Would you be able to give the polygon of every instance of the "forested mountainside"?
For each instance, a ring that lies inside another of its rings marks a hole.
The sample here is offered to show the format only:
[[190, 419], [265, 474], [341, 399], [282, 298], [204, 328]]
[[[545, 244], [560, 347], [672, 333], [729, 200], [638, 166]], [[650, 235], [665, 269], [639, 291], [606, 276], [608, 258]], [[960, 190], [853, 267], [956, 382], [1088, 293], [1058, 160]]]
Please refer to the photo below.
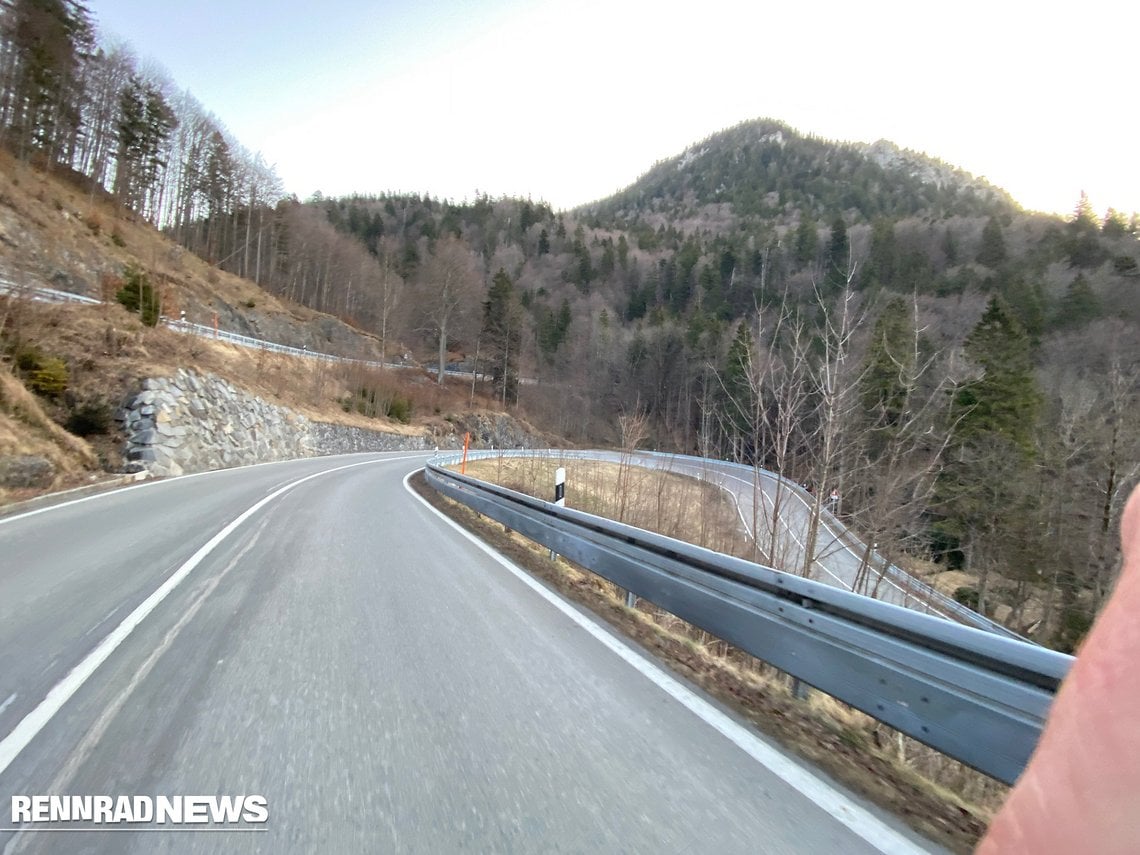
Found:
[[504, 407], [520, 407], [573, 442], [630, 444], [758, 462], [823, 492], [839, 491], [842, 513], [889, 557], [920, 556], [963, 571], [958, 597], [1062, 648], [1074, 645], [1112, 584], [1118, 561], [1115, 527], [1124, 497], [1139, 473], [1140, 257], [1136, 218], [1094, 213], [1082, 198], [1069, 219], [1024, 212], [1003, 193], [943, 164], [881, 144], [863, 147], [821, 142], [765, 120], [733, 128], [654, 168], [626, 192], [582, 209], [562, 213], [533, 200], [479, 198], [461, 203], [402, 194], [283, 202], [273, 214], [272, 245], [280, 256], [264, 286], [327, 311], [346, 313], [385, 338], [418, 339], [425, 356], [464, 362], [487, 372]]
[[1140, 245], [1138, 216], [1093, 211], [1083, 197], [1067, 219], [1026, 212], [999, 189], [936, 160], [880, 142], [868, 146], [818, 140], [769, 119], [741, 123], [657, 164], [622, 193], [577, 210], [557, 212], [541, 201], [480, 196], [463, 202], [393, 194], [302, 201], [284, 196], [274, 171], [242, 148], [206, 109], [122, 48], [103, 47], [83, 7], [63, 0], [14, 0], [1, 11], [0, 113], [6, 147], [18, 158], [67, 174], [91, 193], [111, 198], [206, 260], [281, 296], [341, 317], [379, 336], [383, 349], [409, 343], [424, 360], [461, 362], [485, 372], [502, 407], [521, 409], [570, 441], [660, 448], [754, 461], [839, 498], [838, 511], [887, 557], [960, 569], [957, 596], [1033, 635], [1067, 649], [1077, 642], [1111, 585], [1118, 564], [1115, 531], [1123, 499], [1140, 468]]
[[590, 208], [603, 219], [630, 227], [656, 212], [677, 221], [704, 207], [729, 203], [738, 222], [761, 226], [765, 222], [806, 216], [829, 223], [839, 214], [850, 221], [928, 215], [941, 217], [1007, 215], [1017, 211], [1017, 204], [1002, 191], [951, 166], [911, 152], [904, 152], [885, 140], [872, 145], [844, 143], [802, 136], [781, 122], [767, 119], [745, 122], [696, 144], [672, 159], [658, 164], [630, 187]]

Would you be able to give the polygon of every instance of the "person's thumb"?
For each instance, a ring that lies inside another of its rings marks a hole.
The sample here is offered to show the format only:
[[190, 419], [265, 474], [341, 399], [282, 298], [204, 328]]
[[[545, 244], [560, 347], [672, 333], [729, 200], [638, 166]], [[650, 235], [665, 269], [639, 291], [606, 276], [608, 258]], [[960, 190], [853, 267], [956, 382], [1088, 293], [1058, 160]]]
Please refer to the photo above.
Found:
[[1094, 852], [1103, 855], [1140, 852], [1140, 488], [1133, 491], [1122, 518], [1121, 534], [1123, 565], [1118, 585], [1088, 635], [1070, 673], [1058, 693], [1039, 744], [1026, 769], [979, 846], [978, 853], [1059, 853]]

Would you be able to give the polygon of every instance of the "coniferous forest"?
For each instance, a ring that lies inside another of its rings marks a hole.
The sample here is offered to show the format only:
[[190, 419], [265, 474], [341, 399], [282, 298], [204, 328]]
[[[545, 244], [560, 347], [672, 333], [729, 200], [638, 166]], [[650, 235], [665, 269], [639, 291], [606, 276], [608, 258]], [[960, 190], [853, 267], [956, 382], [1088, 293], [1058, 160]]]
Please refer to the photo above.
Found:
[[83, 5], [67, 0], [9, 0], [0, 13], [0, 127], [12, 154], [104, 194], [211, 263], [298, 303], [334, 314], [380, 337], [386, 351], [411, 349], [424, 363], [458, 362], [486, 374], [496, 401], [573, 443], [621, 445], [623, 419], [644, 418], [646, 447], [757, 463], [840, 497], [840, 515], [889, 558], [963, 571], [958, 598], [1045, 643], [1072, 650], [1113, 585], [1119, 562], [1117, 528], [1123, 501], [1140, 476], [1140, 222], [1136, 214], [1094, 211], [1082, 196], [1066, 218], [1025, 211], [1003, 191], [940, 161], [881, 142], [869, 145], [821, 140], [769, 119], [751, 120], [711, 136], [650, 169], [621, 193], [578, 209], [558, 212], [540, 200], [484, 197], [458, 201], [402, 193], [301, 200], [286, 194], [273, 169], [243, 147], [208, 110], [122, 46], [105, 46]]

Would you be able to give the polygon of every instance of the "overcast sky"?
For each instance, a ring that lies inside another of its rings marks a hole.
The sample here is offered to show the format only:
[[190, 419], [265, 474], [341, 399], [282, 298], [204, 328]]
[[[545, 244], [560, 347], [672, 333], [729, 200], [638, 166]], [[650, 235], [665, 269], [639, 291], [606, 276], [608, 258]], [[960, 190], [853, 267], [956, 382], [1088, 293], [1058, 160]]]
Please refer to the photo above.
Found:
[[1097, 210], [1140, 211], [1136, 42], [1140, 28], [1140, 1], [1055, 3], [996, 0], [946, 3], [731, 0], [315, 0], [88, 0], [100, 33], [128, 42], [139, 56], [159, 62], [178, 86], [190, 90], [249, 151], [260, 152], [297, 196], [413, 191], [459, 200], [483, 193], [533, 196], [562, 210], [606, 196], [632, 183], [657, 161], [739, 121], [768, 116], [822, 138], [871, 142], [881, 137], [950, 162], [1007, 189], [1025, 208], [1070, 213], [1083, 188]]

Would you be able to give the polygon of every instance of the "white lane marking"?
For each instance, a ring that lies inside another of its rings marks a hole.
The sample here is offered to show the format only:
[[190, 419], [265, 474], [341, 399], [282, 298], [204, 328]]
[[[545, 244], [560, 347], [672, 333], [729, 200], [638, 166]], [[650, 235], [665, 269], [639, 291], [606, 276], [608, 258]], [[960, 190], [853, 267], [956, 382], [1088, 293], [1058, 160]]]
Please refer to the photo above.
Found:
[[377, 458], [320, 471], [291, 482], [254, 504], [222, 529], [200, 548], [148, 597], [141, 603], [80, 662], [48, 692], [46, 696], [0, 743], [0, 775], [4, 772], [8, 767], [63, 706], [146, 617], [216, 548], [234, 531], [267, 504], [291, 489], [312, 479], [344, 470], [370, 464], [411, 458]]
[[782, 780], [869, 844], [887, 855], [925, 855], [928, 851], [875, 816], [809, 770], [774, 748], [634, 650], [598, 623], [586, 616], [560, 596], [537, 581], [529, 574], [432, 506], [408, 484], [414, 472], [405, 476], [404, 485], [406, 490], [441, 519], [670, 696]]
[[[198, 612], [223, 579], [256, 545], [265, 529], [268, 520], [262, 519], [250, 539], [222, 570], [206, 580], [197, 590], [190, 605], [158, 645], [136, 670], [124, 689], [102, 710], [44, 792], [51, 793], [65, 792], [70, 789], [76, 774], [105, 735], [111, 723], [125, 705], [139, 684], [150, 674], [154, 667]], [[24, 850], [24, 828], [20, 828], [3, 850], [3, 855], [13, 855]]]
[[[187, 480], [236, 472], [240, 470], [281, 465], [306, 461], [319, 461], [320, 457], [298, 458], [232, 467], [152, 480], [109, 490], [43, 507], [10, 516], [0, 517], [0, 526], [52, 511], [141, 489], [157, 488], [170, 484]], [[426, 451], [401, 457], [381, 457], [369, 462], [375, 462], [410, 459], [423, 456], [434, 456], [435, 452]], [[339, 457], [399, 453], [397, 452], [362, 452], [357, 454], [335, 455]]]
[[[928, 612], [936, 614], [949, 620], [954, 620], [949, 615], [930, 603], [903, 589], [891, 579], [883, 571], [880, 575], [880, 580], [896, 590], [902, 598], [902, 605], [906, 606], [908, 599], [921, 603], [927, 607]], [[862, 563], [862, 559], [849, 544], [844, 543], [826, 520], [821, 519], [821, 527], [832, 539], [824, 548], [836, 543], [854, 559]], [[828, 575], [837, 581], [840, 587], [846, 590], [854, 591], [853, 582], [848, 582], [830, 570], [817, 555], [814, 563]], [[765, 487], [753, 483], [731, 473], [719, 472], [721, 476], [744, 484], [766, 495]], [[787, 533], [802, 550], [805, 546], [787, 521], [781, 518], [777, 521], [783, 525]], [[788, 495], [800, 502], [810, 514], [811, 506], [800, 496], [789, 488]], [[732, 490], [720, 484], [720, 487], [735, 496]], [[884, 596], [877, 598], [889, 602]]]
[[13, 692], [0, 706], [0, 714], [2, 714], [7, 707], [18, 697], [17, 693]]

